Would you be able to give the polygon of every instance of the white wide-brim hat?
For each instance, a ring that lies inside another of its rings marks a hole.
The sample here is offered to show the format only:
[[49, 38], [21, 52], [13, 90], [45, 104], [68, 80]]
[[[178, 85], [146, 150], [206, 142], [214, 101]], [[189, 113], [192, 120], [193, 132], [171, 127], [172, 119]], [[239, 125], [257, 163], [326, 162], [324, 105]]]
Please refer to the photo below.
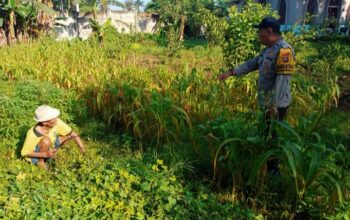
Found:
[[45, 105], [41, 105], [36, 109], [35, 114], [34, 120], [38, 122], [43, 122], [51, 120], [58, 117], [60, 115], [60, 111], [58, 109], [50, 107], [51, 106]]

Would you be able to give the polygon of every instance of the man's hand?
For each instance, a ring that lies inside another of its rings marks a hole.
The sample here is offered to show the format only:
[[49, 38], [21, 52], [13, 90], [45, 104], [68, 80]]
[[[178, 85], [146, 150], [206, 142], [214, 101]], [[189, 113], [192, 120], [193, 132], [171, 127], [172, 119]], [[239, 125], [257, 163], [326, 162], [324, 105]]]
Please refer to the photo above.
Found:
[[56, 155], [57, 151], [57, 149], [52, 149], [54, 150], [49, 150], [45, 152], [43, 152], [43, 157], [46, 158], [52, 158]]
[[74, 139], [76, 143], [79, 148], [81, 153], [84, 154], [85, 154], [86, 150], [84, 145], [79, 135], [74, 131], [68, 136], [68, 140], [73, 139]]
[[84, 145], [83, 145], [81, 146], [80, 147], [80, 152], [83, 154], [85, 154], [86, 150]]
[[236, 74], [234, 70], [231, 70], [227, 72], [222, 74], [218, 77], [218, 80], [223, 81], [230, 77], [231, 76], [236, 75]]
[[272, 106], [269, 106], [266, 113], [269, 118], [274, 118], [278, 115], [278, 111], [276, 106], [274, 105], [270, 105]]

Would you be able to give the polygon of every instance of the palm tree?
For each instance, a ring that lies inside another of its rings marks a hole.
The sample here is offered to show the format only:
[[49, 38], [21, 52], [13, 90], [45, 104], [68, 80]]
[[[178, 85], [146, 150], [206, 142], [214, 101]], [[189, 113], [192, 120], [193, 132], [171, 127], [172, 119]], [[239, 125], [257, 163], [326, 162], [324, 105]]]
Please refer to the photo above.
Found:
[[144, 6], [144, 1], [140, 0], [135, 0], [134, 5], [138, 13], [140, 12], [140, 8]]
[[133, 0], [126, 0], [123, 5], [123, 7], [122, 5], [123, 9], [127, 10], [128, 11], [133, 11], [134, 9], [135, 4]]
[[92, 10], [93, 16], [93, 20], [96, 21], [97, 17], [97, 12], [99, 6], [101, 10], [105, 15], [107, 18], [108, 7], [112, 5], [114, 6], [123, 7], [124, 4], [117, 0], [93, 0], [93, 5]]
[[145, 3], [141, 0], [135, 0], [134, 4], [135, 10], [136, 8], [135, 17], [135, 33], [137, 32], [138, 22], [139, 18], [140, 6], [141, 8], [144, 4]]

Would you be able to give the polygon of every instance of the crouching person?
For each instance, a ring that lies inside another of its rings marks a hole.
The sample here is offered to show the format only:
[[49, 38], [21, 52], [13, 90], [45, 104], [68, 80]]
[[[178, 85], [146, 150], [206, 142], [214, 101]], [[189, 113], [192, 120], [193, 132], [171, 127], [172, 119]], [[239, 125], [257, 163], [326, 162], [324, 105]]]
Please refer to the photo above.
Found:
[[80, 138], [77, 133], [72, 130], [68, 125], [58, 118], [60, 114], [60, 111], [47, 105], [42, 105], [36, 109], [34, 120], [38, 123], [28, 131], [21, 153], [22, 156], [29, 162], [44, 168], [47, 168], [45, 161], [55, 156], [59, 147], [67, 143], [67, 141], [74, 139], [76, 143], [79, 147], [81, 152], [84, 153], [85, 152], [85, 148]]

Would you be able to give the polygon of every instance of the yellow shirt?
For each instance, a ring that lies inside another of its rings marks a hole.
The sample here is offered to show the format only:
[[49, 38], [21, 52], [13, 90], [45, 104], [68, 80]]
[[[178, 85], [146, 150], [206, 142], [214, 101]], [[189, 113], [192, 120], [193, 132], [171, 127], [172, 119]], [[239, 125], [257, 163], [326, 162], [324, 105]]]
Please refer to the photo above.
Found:
[[[52, 144], [51, 147], [54, 148], [55, 142], [57, 137], [60, 136], [65, 136], [71, 133], [72, 132], [72, 128], [71, 128], [65, 123], [61, 120], [59, 119], [58, 118], [57, 123], [54, 127], [50, 129], [48, 134], [46, 135], [40, 134], [39, 132], [35, 131], [35, 126], [28, 130], [24, 144], [21, 153], [21, 155], [25, 157], [27, 155], [34, 152], [36, 147], [40, 141], [43, 136], [46, 136], [50, 138]], [[25, 158], [30, 162], [31, 162], [31, 158]]]

